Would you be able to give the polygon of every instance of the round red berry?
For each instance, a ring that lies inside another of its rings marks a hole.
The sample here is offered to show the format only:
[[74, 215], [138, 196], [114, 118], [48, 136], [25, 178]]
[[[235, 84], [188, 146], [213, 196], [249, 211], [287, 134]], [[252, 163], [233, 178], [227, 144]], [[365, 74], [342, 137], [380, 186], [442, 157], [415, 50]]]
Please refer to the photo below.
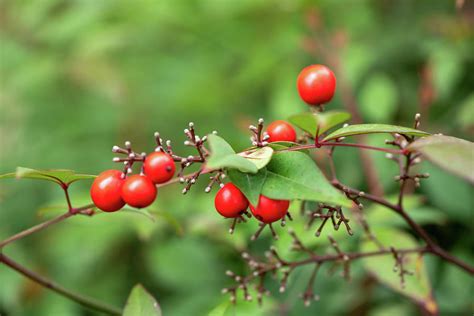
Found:
[[303, 101], [311, 105], [320, 105], [329, 102], [334, 96], [336, 85], [336, 79], [334, 73], [327, 67], [323, 65], [312, 65], [303, 69], [300, 73], [297, 79], [297, 86], [299, 94]]
[[267, 132], [270, 137], [268, 141], [271, 142], [284, 141], [295, 142], [297, 137], [296, 132], [292, 125], [285, 121], [281, 120], [277, 120], [268, 125], [266, 132]]
[[143, 166], [144, 172], [149, 179], [154, 183], [158, 184], [167, 182], [174, 176], [175, 170], [175, 164], [173, 158], [169, 154], [162, 152], [154, 152], [146, 156]]
[[155, 185], [147, 176], [143, 175], [132, 175], [126, 179], [123, 185], [122, 190], [122, 197], [125, 202], [129, 205], [133, 207], [140, 208], [146, 207], [153, 203], [155, 199], [157, 194], [157, 190]]
[[122, 187], [124, 183], [124, 179], [122, 178], [123, 172], [116, 170], [107, 170], [98, 175], [91, 186], [90, 193], [92, 200], [97, 207], [103, 211], [108, 212], [112, 212], [120, 210], [125, 204], [124, 200], [123, 200], [121, 195]]
[[283, 218], [287, 213], [289, 206], [290, 201], [286, 200], [281, 200], [271, 199], [263, 195], [260, 195], [257, 208], [250, 204], [250, 209], [252, 213], [256, 218], [262, 222], [267, 223], [271, 223], [279, 220]]
[[218, 212], [223, 216], [228, 218], [232, 218], [236, 217], [240, 215], [247, 209], [249, 204], [247, 199], [244, 195], [235, 185], [231, 183], [227, 183], [218, 191], [215, 197], [215, 207]]

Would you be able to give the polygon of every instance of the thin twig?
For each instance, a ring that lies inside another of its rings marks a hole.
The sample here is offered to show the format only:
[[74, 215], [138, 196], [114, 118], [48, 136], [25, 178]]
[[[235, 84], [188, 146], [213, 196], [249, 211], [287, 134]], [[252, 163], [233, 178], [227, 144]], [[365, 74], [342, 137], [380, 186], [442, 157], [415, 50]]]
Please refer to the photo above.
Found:
[[8, 244], [15, 241], [25, 237], [39, 231], [44, 229], [52, 225], [62, 221], [74, 215], [74, 214], [69, 211], [61, 215], [50, 220], [44, 222], [25, 230], [14, 235], [0, 242], [0, 250]]
[[72, 300], [86, 307], [99, 311], [112, 315], [121, 315], [122, 311], [118, 308], [103, 303], [93, 298], [87, 297], [80, 294], [67, 289], [56, 283], [28, 269], [0, 252], [0, 262], [28, 278], [33, 281], [45, 287], [50, 289], [55, 292]]

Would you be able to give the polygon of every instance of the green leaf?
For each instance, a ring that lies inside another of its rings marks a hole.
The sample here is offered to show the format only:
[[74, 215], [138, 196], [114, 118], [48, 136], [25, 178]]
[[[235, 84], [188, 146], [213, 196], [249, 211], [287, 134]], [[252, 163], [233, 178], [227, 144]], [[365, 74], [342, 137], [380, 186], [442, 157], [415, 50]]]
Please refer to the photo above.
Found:
[[157, 302], [153, 297], [142, 285], [138, 284], [132, 290], [127, 300], [126, 305], [124, 309], [123, 316], [160, 316], [162, 315], [160, 307]]
[[366, 121], [381, 122], [389, 122], [397, 111], [398, 93], [396, 86], [391, 78], [386, 75], [380, 73], [371, 76], [363, 86], [360, 92], [359, 105], [360, 103], [359, 109]]
[[139, 209], [126, 206], [120, 211], [134, 214], [140, 215], [148, 219], [152, 222], [155, 222], [156, 220], [154, 216], [145, 208], [141, 208]]
[[426, 136], [430, 135], [429, 133], [422, 131], [410, 128], [392, 125], [382, 124], [358, 124], [356, 125], [350, 125], [346, 127], [341, 128], [335, 131], [329, 135], [325, 137], [324, 141], [336, 139], [340, 137], [358, 135], [364, 134], [381, 133], [396, 133], [405, 135], [416, 136]]
[[227, 300], [220, 304], [208, 313], [208, 316], [225, 316], [226, 312], [229, 308], [231, 305], [231, 304], [230, 300]]
[[237, 154], [242, 157], [243, 157], [253, 163], [259, 169], [261, 169], [265, 167], [270, 161], [274, 151], [273, 148], [266, 146], [267, 147], [257, 148], [253, 149], [239, 153]]
[[474, 173], [471, 171], [474, 170], [474, 143], [469, 141], [449, 136], [439, 135], [433, 135], [428, 137], [419, 139], [410, 144], [407, 149], [411, 151], [416, 151], [422, 153], [424, 157], [436, 165], [454, 174], [467, 180], [472, 183], [474, 183]]
[[306, 154], [299, 152], [282, 152], [274, 155], [267, 167], [267, 176], [262, 190], [262, 194], [271, 198], [278, 199], [286, 199], [290, 200], [297, 199], [316, 201], [341, 205], [351, 207], [350, 201], [341, 193], [330, 184], [312, 159]]
[[151, 213], [157, 217], [163, 218], [166, 222], [174, 228], [177, 235], [180, 236], [184, 235], [184, 230], [181, 224], [180, 223], [173, 214], [167, 211], [161, 209], [159, 210], [150, 210]]
[[[409, 216], [418, 224], [422, 225], [431, 224], [436, 224], [441, 225], [447, 222], [447, 216], [441, 211], [433, 207], [423, 205], [424, 197], [419, 195], [407, 195], [404, 199], [404, 207]], [[398, 227], [409, 228], [407, 222], [394, 212], [387, 212], [385, 206], [374, 204], [365, 209], [364, 213], [368, 222], [371, 227]], [[394, 203], [398, 200], [398, 195], [388, 196], [387, 200]]]
[[319, 133], [321, 134], [325, 132], [331, 128], [344, 122], [350, 119], [351, 117], [350, 113], [346, 112], [338, 111], [330, 111], [322, 113], [310, 113], [312, 112], [303, 113], [291, 116], [289, 119], [290, 122], [308, 133], [313, 136], [316, 135], [318, 126], [319, 126]]
[[459, 105], [459, 109], [457, 112], [456, 119], [456, 123], [460, 125], [461, 125], [461, 127], [467, 130], [474, 127], [474, 92], [473, 92]]
[[[430, 311], [437, 311], [437, 305], [433, 298], [431, 288], [423, 258], [417, 253], [404, 254], [404, 268], [414, 273], [411, 275], [405, 275], [405, 286], [403, 289], [398, 273], [393, 271], [395, 262], [392, 254], [367, 257], [362, 260], [366, 269], [382, 283], [394, 290], [410, 298], [423, 306]], [[400, 230], [386, 228], [371, 229], [379, 241], [386, 247], [393, 247], [396, 249], [411, 249], [419, 246], [415, 240], [408, 234]], [[380, 250], [374, 242], [368, 240], [363, 241], [360, 248], [361, 252], [371, 252]]]
[[257, 205], [258, 203], [259, 196], [262, 191], [263, 186], [267, 176], [267, 169], [262, 169], [256, 174], [251, 174], [240, 172], [236, 170], [228, 170], [227, 174], [233, 184], [237, 186], [247, 198], [252, 205]]
[[[271, 147], [274, 151], [285, 150], [285, 149], [297, 146], [301, 146], [302, 145], [294, 142], [281, 141], [279, 142], [272, 142], [268, 144], [268, 147]], [[309, 153], [308, 152], [308, 150], [306, 149], [302, 149], [300, 150], [297, 151]]]
[[206, 167], [210, 169], [220, 169], [222, 168], [237, 169], [242, 172], [257, 173], [258, 171], [256, 164], [235, 153], [235, 152], [232, 148], [225, 140], [218, 136], [213, 134], [208, 135], [208, 140], [211, 150], [211, 154], [207, 162]]
[[12, 178], [23, 179], [21, 178], [29, 179], [33, 179], [46, 180], [55, 182], [59, 184], [66, 184], [68, 185], [76, 181], [86, 179], [92, 179], [96, 177], [95, 175], [78, 174], [71, 170], [59, 169], [43, 170], [39, 170], [21, 167], [17, 167], [16, 173], [11, 173], [0, 175], [0, 179], [8, 178]]

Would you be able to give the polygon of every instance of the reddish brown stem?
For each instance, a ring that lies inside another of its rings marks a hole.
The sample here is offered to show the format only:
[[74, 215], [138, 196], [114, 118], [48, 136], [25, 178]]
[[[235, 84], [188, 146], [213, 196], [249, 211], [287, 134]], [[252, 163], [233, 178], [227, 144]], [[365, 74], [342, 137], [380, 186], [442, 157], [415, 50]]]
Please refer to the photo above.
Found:
[[317, 144], [302, 145], [291, 147], [285, 148], [278, 151], [296, 151], [306, 149], [310, 149], [319, 148], [325, 146], [329, 146], [333, 147], [337, 146], [346, 147], [354, 147], [364, 149], [379, 151], [394, 154], [401, 154], [405, 153], [401, 150], [392, 149], [379, 147], [371, 146], [360, 144], [345, 143], [327, 142], [321, 142]]
[[0, 250], [8, 244], [15, 241], [25, 237], [39, 231], [44, 229], [52, 225], [60, 222], [74, 215], [74, 213], [72, 213], [68, 211], [68, 212], [61, 215], [57, 217], [47, 221], [39, 224], [21, 232], [14, 235], [0, 242]]
[[[384, 206], [394, 211], [404, 218], [407, 223], [414, 231], [427, 245], [426, 252], [430, 253], [439, 257], [463, 269], [472, 275], [474, 274], [474, 267], [453, 256], [448, 253], [433, 241], [422, 227], [419, 225], [409, 216], [401, 205], [391, 203], [385, 199], [374, 195], [368, 194], [363, 194], [362, 198], [363, 198]], [[341, 190], [345, 190], [351, 193], [359, 195], [361, 191], [344, 186], [336, 180], [337, 181], [333, 181], [333, 185], [337, 188]]]
[[101, 302], [93, 298], [87, 297], [69, 290], [50, 280], [26, 268], [10, 258], [0, 252], [0, 263], [2, 263], [21, 274], [33, 281], [41, 285], [86, 307], [112, 315], [121, 315], [122, 313], [120, 309]]

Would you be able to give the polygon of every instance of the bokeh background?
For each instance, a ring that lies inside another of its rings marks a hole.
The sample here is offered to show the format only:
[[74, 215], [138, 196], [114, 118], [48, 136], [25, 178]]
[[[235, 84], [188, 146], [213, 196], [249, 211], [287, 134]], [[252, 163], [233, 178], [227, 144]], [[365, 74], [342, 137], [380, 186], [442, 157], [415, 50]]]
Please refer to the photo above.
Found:
[[[158, 130], [183, 153], [183, 129], [193, 120], [200, 135], [216, 130], [238, 150], [249, 146], [247, 126], [261, 116], [269, 121], [307, 110], [295, 88], [296, 76], [303, 66], [321, 62], [333, 68], [338, 78], [338, 92], [328, 108], [356, 110], [362, 121], [410, 125], [415, 112], [422, 113], [422, 129], [472, 140], [474, 123], [474, 9], [471, 1], [373, 1], [291, 0], [111, 1], [73, 0], [0, 1], [0, 173], [11, 172], [18, 166], [37, 168], [63, 168], [94, 174], [113, 167], [111, 146], [129, 140], [139, 152], [153, 149], [153, 132]], [[121, 306], [133, 285], [142, 282], [159, 301], [165, 315], [204, 315], [229, 298], [220, 294], [220, 289], [231, 284], [224, 272], [229, 268], [243, 270], [238, 251], [248, 248], [261, 255], [271, 242], [267, 236], [255, 244], [247, 245], [256, 222], [239, 228], [234, 236], [227, 235], [227, 223], [213, 210], [213, 194], [205, 195], [199, 187], [182, 197], [178, 184], [161, 190], [152, 210], [158, 216], [155, 223], [129, 211], [90, 218], [77, 217], [8, 247], [5, 252], [34, 270], [44, 273], [67, 287]], [[419, 315], [423, 312], [412, 301], [377, 283], [356, 263], [353, 282], [347, 284], [338, 276], [320, 275], [315, 288], [322, 300], [305, 309], [297, 294], [303, 290], [308, 271], [300, 272], [285, 295], [276, 294], [259, 309], [256, 303], [239, 303], [234, 315]], [[423, 169], [433, 175], [417, 192], [424, 194], [425, 226], [432, 236], [450, 251], [472, 262], [472, 186], [425, 163]], [[53, 184], [29, 180], [1, 180], [0, 185], [0, 239], [56, 214], [63, 203], [61, 190]], [[0, 315], [96, 315], [74, 303], [39, 286], [0, 266]], [[472, 314], [472, 277], [433, 258], [426, 258], [434, 294], [442, 315]], [[342, 181], [365, 190], [369, 189], [357, 150], [349, 149], [336, 153], [336, 164]], [[396, 167], [379, 153], [370, 153], [371, 163], [376, 167], [375, 184], [388, 195], [396, 191]], [[71, 186], [75, 204], [87, 203], [89, 181]], [[365, 141], [380, 145], [387, 136], [373, 136]]]

